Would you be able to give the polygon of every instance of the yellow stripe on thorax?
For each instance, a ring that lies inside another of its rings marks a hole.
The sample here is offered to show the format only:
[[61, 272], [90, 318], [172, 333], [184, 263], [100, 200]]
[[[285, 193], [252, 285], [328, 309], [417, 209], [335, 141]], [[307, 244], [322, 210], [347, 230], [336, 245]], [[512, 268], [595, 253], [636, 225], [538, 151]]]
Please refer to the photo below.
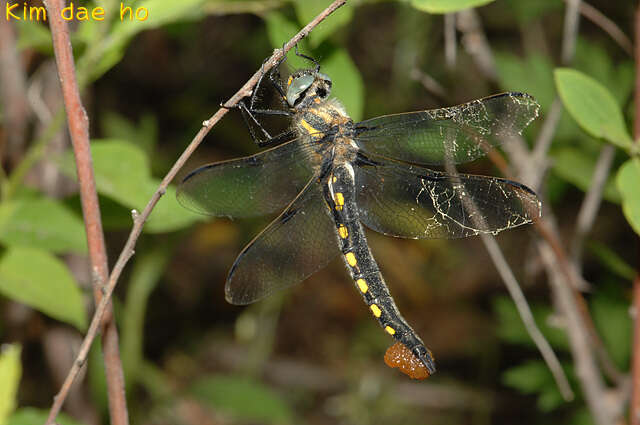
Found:
[[313, 136], [314, 139], [319, 139], [324, 137], [324, 133], [319, 131], [319, 130], [312, 126], [309, 122], [304, 119], [300, 119], [300, 125], [306, 130], [309, 135]]

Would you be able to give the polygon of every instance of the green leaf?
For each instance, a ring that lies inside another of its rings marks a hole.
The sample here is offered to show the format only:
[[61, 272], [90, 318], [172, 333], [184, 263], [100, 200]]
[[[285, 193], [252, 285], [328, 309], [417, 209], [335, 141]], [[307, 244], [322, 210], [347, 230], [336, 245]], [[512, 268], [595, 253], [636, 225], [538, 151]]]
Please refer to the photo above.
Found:
[[360, 73], [345, 49], [339, 47], [329, 55], [321, 64], [321, 71], [330, 76], [333, 80], [332, 91], [332, 96], [338, 99], [345, 107], [350, 117], [356, 122], [361, 121], [364, 107], [363, 101], [364, 97], [364, 84]]
[[[144, 0], [133, 4], [125, 2], [121, 3], [124, 7], [131, 7], [132, 13], [126, 13], [120, 19], [120, 8], [114, 11], [106, 11], [106, 13], [116, 13], [115, 23], [111, 29], [108, 37], [98, 43], [90, 44], [83, 58], [78, 61], [78, 74], [85, 77], [90, 81], [95, 80], [121, 60], [131, 39], [141, 31], [160, 27], [171, 23], [189, 19], [195, 19], [203, 15], [202, 4], [206, 0], [184, 0], [178, 1], [156, 0]], [[135, 19], [136, 9], [140, 9], [140, 18], [144, 18], [144, 8], [148, 12], [147, 19], [143, 20]], [[85, 57], [97, 58], [96, 64], [91, 60], [85, 61]], [[132, 15], [134, 19], [129, 19]]]
[[[563, 148], [552, 152], [551, 155], [553, 159], [553, 169], [556, 175], [569, 182], [585, 192], [590, 188], [593, 174], [597, 160], [594, 155], [591, 155], [583, 149], [573, 148]], [[616, 186], [613, 178], [609, 178], [604, 187], [603, 197], [608, 201], [615, 203], [620, 203], [621, 199], [620, 194]]]
[[526, 25], [544, 15], [557, 9], [561, 9], [564, 4], [562, 0], [506, 0], [501, 3], [513, 10], [517, 18], [522, 24]]
[[[48, 415], [48, 410], [39, 409], [30, 407], [25, 407], [17, 410], [9, 419], [6, 425], [41, 425], [46, 422]], [[56, 423], [60, 425], [82, 425], [81, 423], [74, 420], [65, 414], [61, 412], [56, 418]]]
[[[142, 208], [138, 203], [140, 194], [146, 190], [146, 183], [150, 177], [150, 167], [147, 158], [142, 150], [127, 142], [116, 140], [92, 140], [91, 147], [97, 189], [103, 195], [108, 196], [124, 205]], [[76, 177], [75, 163], [71, 151], [63, 159], [61, 166], [63, 172], [72, 177]]]
[[[176, 197], [176, 186], [170, 185], [167, 189], [165, 194], [156, 205], [144, 227], [144, 233], [161, 233], [175, 231], [187, 227], [195, 222], [204, 220], [206, 217], [188, 210], [178, 203]], [[159, 186], [161, 180], [151, 180], [146, 183], [146, 190], [141, 195], [142, 197], [140, 205], [144, 206]]]
[[190, 391], [194, 396], [214, 409], [224, 411], [241, 421], [257, 422], [267, 424], [294, 424], [292, 409], [274, 391], [253, 379], [237, 376], [212, 376], [200, 380], [194, 384]]
[[[312, 47], [316, 47], [333, 34], [340, 28], [344, 26], [350, 22], [353, 16], [353, 6], [348, 2], [330, 15], [322, 22], [309, 34], [309, 39]], [[299, 22], [303, 25], [305, 25], [312, 20], [327, 7], [328, 3], [326, 0], [295, 0], [294, 5]]]
[[561, 98], [565, 106], [571, 115], [585, 131], [595, 137], [602, 138], [624, 149], [630, 149], [632, 140], [627, 131], [620, 108], [611, 94], [602, 84], [582, 73], [573, 69], [565, 68], [557, 68], [554, 73], [556, 84]]
[[0, 383], [2, 383], [0, 386], [0, 424], [5, 424], [9, 416], [14, 410], [17, 404], [17, 394], [22, 372], [20, 354], [21, 356], [21, 349], [20, 345], [14, 344], [9, 344], [0, 347]]
[[500, 88], [506, 91], [517, 91], [529, 93], [533, 95], [539, 103], [544, 111], [548, 110], [555, 96], [555, 88], [552, 74], [553, 66], [551, 62], [547, 57], [534, 53], [524, 58], [521, 58], [508, 52], [496, 52], [495, 57], [495, 61], [500, 79]]
[[28, 305], [54, 318], [71, 324], [83, 331], [86, 327], [87, 319], [81, 292], [73, 278], [64, 264], [54, 256], [44, 251], [32, 248], [23, 248], [13, 247], [7, 251], [0, 260], [0, 293], [7, 297]]
[[416, 9], [430, 13], [437, 14], [451, 13], [470, 8], [482, 6], [492, 2], [493, 0], [411, 0], [411, 5]]
[[576, 46], [575, 58], [573, 62], [575, 68], [590, 76], [608, 89], [621, 107], [626, 103], [632, 90], [635, 76], [633, 61], [629, 60], [617, 60], [615, 64], [608, 48], [594, 42], [588, 41], [582, 38], [578, 38]]
[[[145, 154], [139, 147], [120, 140], [95, 140], [91, 143], [95, 177], [97, 189], [101, 195], [107, 196], [128, 208], [140, 211], [144, 208], [154, 192], [159, 186], [159, 180], [150, 178], [150, 165]], [[165, 195], [160, 200], [154, 209], [145, 228], [145, 232], [157, 233], [176, 230], [187, 226], [202, 217], [187, 210], [179, 205], [175, 198], [175, 187], [169, 186]], [[61, 169], [67, 174], [75, 177], [75, 165], [70, 152], [61, 162]]]
[[156, 286], [165, 271], [170, 252], [166, 244], [160, 244], [143, 250], [136, 256], [129, 284], [127, 288], [126, 302], [121, 315], [122, 327], [121, 352], [127, 387], [132, 387], [136, 382], [144, 360], [143, 353], [144, 329], [145, 314], [150, 294]]
[[596, 327], [600, 332], [599, 333], [603, 339], [608, 351], [619, 368], [623, 370], [628, 370], [632, 340], [631, 336], [633, 332], [633, 323], [629, 314], [629, 305], [626, 301], [609, 297], [597, 292], [591, 302], [591, 309]]
[[[117, 11], [118, 17], [118, 24], [114, 26], [113, 30], [114, 34], [122, 32], [131, 35], [136, 34], [144, 30], [162, 27], [168, 24], [187, 19], [195, 19], [203, 15], [200, 7], [204, 0], [185, 0], [179, 1], [157, 0], [143, 0], [130, 5], [125, 3], [123, 7], [130, 6], [132, 13], [125, 12], [122, 19], [120, 21], [120, 10]], [[144, 9], [146, 9], [148, 18], [143, 20], [143, 15]], [[140, 19], [136, 19], [136, 12], [140, 10]]]
[[53, 55], [51, 34], [47, 26], [42, 25], [35, 21], [25, 20], [14, 26], [18, 31], [18, 35], [17, 46], [19, 50], [34, 49], [44, 54]]
[[593, 415], [591, 411], [584, 405], [576, 409], [571, 417], [567, 423], [569, 425], [596, 425], [594, 421]]
[[507, 370], [502, 377], [504, 384], [512, 387], [526, 394], [538, 394], [538, 407], [543, 411], [547, 412], [563, 404], [564, 401], [546, 364], [538, 360], [530, 361]]
[[[505, 296], [495, 297], [493, 304], [493, 309], [498, 318], [497, 334], [504, 340], [511, 343], [535, 348], [535, 345], [523, 324], [516, 307], [511, 299]], [[538, 305], [531, 305], [531, 309], [535, 320], [540, 330], [552, 346], [566, 350], [569, 348], [567, 339], [565, 333], [560, 329], [548, 325], [547, 319], [553, 312], [548, 306]]]
[[87, 253], [87, 247], [84, 227], [80, 218], [59, 202], [47, 199], [24, 199], [0, 203], [0, 241], [6, 245], [15, 246], [35, 247], [57, 253], [71, 252], [80, 253]]
[[617, 185], [622, 197], [622, 206], [624, 214], [627, 220], [636, 233], [640, 235], [640, 186], [638, 182], [640, 182], [640, 160], [636, 158], [626, 161], [620, 168], [617, 175]]
[[[279, 49], [282, 48], [284, 42], [288, 41], [292, 37], [299, 31], [298, 25], [285, 17], [285, 15], [278, 11], [271, 11], [265, 18], [267, 34], [272, 46]], [[293, 54], [289, 54], [287, 57], [287, 64], [295, 69], [307, 67], [309, 66], [309, 62]], [[304, 38], [298, 45], [301, 52], [308, 52], [307, 42]]]
[[106, 111], [102, 120], [102, 129], [107, 138], [121, 140], [140, 147], [146, 152], [152, 152], [156, 144], [157, 136], [157, 122], [155, 116], [150, 114], [143, 115], [138, 125], [131, 122], [124, 117], [114, 112]]
[[592, 241], [588, 243], [588, 251], [595, 256], [600, 262], [602, 264], [612, 272], [624, 279], [632, 280], [635, 275], [635, 269], [623, 259], [612, 249], [608, 246], [602, 243]]

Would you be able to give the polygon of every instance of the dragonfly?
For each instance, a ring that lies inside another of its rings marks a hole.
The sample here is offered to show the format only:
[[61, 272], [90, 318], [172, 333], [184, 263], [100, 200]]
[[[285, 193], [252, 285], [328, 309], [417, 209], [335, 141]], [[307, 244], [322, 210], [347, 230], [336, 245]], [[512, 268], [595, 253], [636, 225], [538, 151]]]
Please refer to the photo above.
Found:
[[[455, 166], [483, 157], [490, 149], [519, 134], [538, 115], [539, 105], [531, 95], [517, 92], [499, 94], [451, 107], [381, 116], [356, 123], [350, 118], [339, 100], [331, 97], [332, 79], [321, 71], [318, 61], [296, 51], [297, 55], [312, 62], [312, 67], [296, 70], [284, 83], [277, 66], [260, 77], [259, 88], [266, 76], [276, 90], [283, 107], [279, 109], [258, 109], [256, 89], [249, 100], [238, 105], [250, 125], [251, 134], [258, 146], [268, 148], [254, 155], [205, 165], [189, 173], [179, 186], [177, 198], [184, 207], [211, 216], [238, 218], [281, 213], [244, 248], [230, 268], [225, 287], [226, 301], [238, 305], [250, 304], [303, 281], [340, 255], [358, 291], [384, 331], [409, 350], [430, 375], [436, 372], [434, 356], [399, 312], [367, 241], [365, 227], [389, 236], [414, 239], [467, 237], [484, 233], [493, 234], [532, 222], [541, 216], [541, 203], [533, 190], [520, 183], [501, 178], [459, 173]], [[273, 137], [256, 117], [261, 115], [283, 115], [290, 119], [291, 127]]]

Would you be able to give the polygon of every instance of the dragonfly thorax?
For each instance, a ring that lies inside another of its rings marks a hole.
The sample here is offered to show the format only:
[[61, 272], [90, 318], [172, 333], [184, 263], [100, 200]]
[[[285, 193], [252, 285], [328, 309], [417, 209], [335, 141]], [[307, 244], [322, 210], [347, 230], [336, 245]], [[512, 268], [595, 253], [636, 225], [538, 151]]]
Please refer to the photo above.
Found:
[[332, 82], [328, 76], [313, 69], [304, 69], [296, 72], [289, 77], [287, 84], [286, 100], [290, 107], [297, 109], [306, 109], [311, 105], [320, 103], [328, 99], [331, 92]]

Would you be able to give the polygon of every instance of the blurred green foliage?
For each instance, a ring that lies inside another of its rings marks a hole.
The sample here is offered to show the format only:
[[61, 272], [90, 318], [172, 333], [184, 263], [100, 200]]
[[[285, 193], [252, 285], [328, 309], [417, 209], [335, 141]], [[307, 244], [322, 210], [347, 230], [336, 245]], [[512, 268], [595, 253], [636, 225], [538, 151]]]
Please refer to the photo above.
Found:
[[[573, 371], [567, 337], [546, 297], [537, 298], [545, 286], [533, 281], [534, 319], [559, 356], [578, 398], [565, 404], [509, 298], [495, 292], [489, 262], [466, 242], [377, 243], [374, 236], [372, 245], [404, 311], [437, 354], [440, 369], [430, 397], [422, 395], [420, 384], [413, 386], [382, 370], [383, 335], [364, 313], [343, 272], [331, 269], [305, 283], [305, 288], [241, 311], [224, 304], [221, 287], [227, 270], [239, 250], [265, 223], [257, 220], [241, 226], [221, 220], [206, 222], [178, 205], [173, 184], [152, 213], [115, 303], [129, 400], [133, 423], [189, 423], [200, 413], [193, 403], [230, 423], [288, 423], [424, 424], [491, 423], [539, 423], [586, 424], [592, 422]], [[640, 162], [629, 128], [634, 71], [632, 61], [596, 26], [581, 26], [573, 63], [559, 68], [564, 2], [560, 0], [410, 0], [386, 2], [359, 0], [339, 9], [300, 43], [300, 50], [319, 59], [323, 71], [333, 79], [333, 92], [355, 121], [380, 114], [451, 105], [500, 90], [530, 92], [541, 104], [543, 115], [524, 135], [532, 146], [555, 100], [564, 107], [547, 159], [552, 165], [542, 190], [559, 219], [563, 238], [570, 239], [581, 198], [590, 187], [600, 151], [607, 142], [618, 149], [603, 195], [606, 202], [589, 239], [585, 269], [593, 288], [587, 307], [610, 357], [624, 374], [629, 368], [631, 323], [627, 281], [633, 277], [630, 228], [640, 235]], [[89, 1], [108, 10], [106, 21], [83, 22], [74, 27], [73, 42], [78, 78], [85, 91], [92, 130], [93, 165], [112, 260], [131, 224], [131, 209], [143, 209], [176, 156], [218, 104], [238, 89], [274, 48], [278, 48], [330, 2], [323, 0], [138, 0], [125, 4], [150, 10], [147, 21], [119, 21], [116, 0]], [[43, 159], [56, 163], [63, 174], [75, 179], [73, 154], [48, 155], [47, 144], [66, 123], [59, 109], [41, 132], [33, 136], [19, 162], [6, 167], [0, 187], [0, 291], [3, 311], [10, 300], [30, 307], [54, 320], [33, 320], [22, 327], [9, 320], [0, 324], [0, 335], [23, 342], [25, 356], [15, 344], [0, 352], [0, 425], [43, 424], [47, 411], [15, 405], [47, 405], [55, 384], [40, 385], [46, 365], [33, 341], [58, 321], [83, 331], [87, 324], [86, 302], [92, 295], [77, 280], [66, 261], [68, 255], [87, 255], [78, 195], [55, 199], [33, 184], [27, 173]], [[476, 10], [483, 22], [497, 73], [495, 80], [482, 74], [460, 36], [455, 65], [445, 63], [442, 14], [487, 5]], [[228, 114], [197, 153], [199, 163], [256, 152], [237, 115]], [[15, 25], [20, 53], [30, 60], [29, 74], [53, 55], [48, 27], [27, 20]], [[92, 348], [89, 372], [92, 402], [103, 413], [107, 406], [99, 343]], [[278, 378], [262, 379], [276, 367], [269, 362], [273, 352], [307, 360], [300, 375], [283, 384]], [[631, 5], [596, 0], [592, 3], [630, 34]], [[529, 233], [516, 232], [501, 239], [517, 265], [527, 261], [523, 248], [530, 240]], [[537, 411], [522, 419], [522, 409], [534, 409], [525, 397], [514, 403], [501, 403], [498, 382], [536, 399]], [[23, 381], [35, 394], [15, 395], [23, 368]], [[291, 53], [286, 64], [293, 69], [309, 65]], [[472, 165], [474, 173], [494, 173], [486, 163]], [[78, 424], [61, 414], [59, 424]], [[468, 398], [457, 388], [468, 382]], [[322, 365], [320, 372], [307, 365]]]

